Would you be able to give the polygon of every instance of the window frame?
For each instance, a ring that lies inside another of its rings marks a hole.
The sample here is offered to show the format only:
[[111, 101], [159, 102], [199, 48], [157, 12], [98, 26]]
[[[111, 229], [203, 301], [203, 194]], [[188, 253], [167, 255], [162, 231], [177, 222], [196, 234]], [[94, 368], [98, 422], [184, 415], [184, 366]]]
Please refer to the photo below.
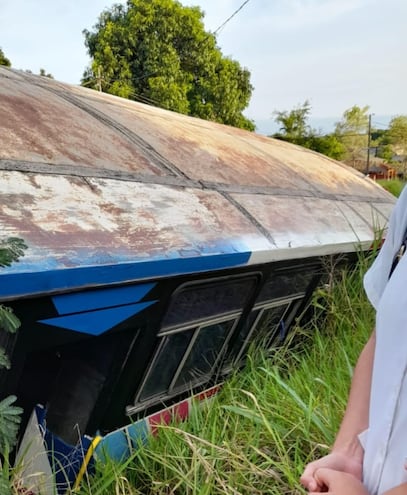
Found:
[[[225, 315], [234, 314], [238, 312], [242, 313], [246, 309], [251, 296], [257, 291], [264, 281], [264, 276], [262, 272], [258, 271], [251, 271], [251, 272], [232, 275], [226, 275], [214, 278], [185, 282], [176, 288], [169, 299], [169, 302], [161, 320], [161, 327], [157, 334], [159, 337], [163, 332], [176, 331], [183, 326], [204, 322], [215, 317], [222, 317]], [[204, 286], [215, 286], [227, 283], [232, 283], [239, 280], [247, 281], [249, 284], [252, 280], [254, 283], [251, 294], [249, 294], [241, 308], [223, 312], [215, 315], [210, 315], [200, 318], [196, 318], [184, 324], [176, 323], [163, 326], [167, 313], [171, 309], [173, 301], [175, 300], [180, 293], [196, 288], [198, 289]]]
[[[292, 322], [305, 300], [310, 287], [314, 285], [315, 280], [319, 275], [316, 273], [310, 273], [310, 279], [307, 286], [301, 291], [294, 292], [285, 296], [272, 299], [268, 299], [254, 303], [250, 312], [247, 316], [247, 319], [253, 311], [259, 311], [250, 328], [248, 333], [235, 357], [228, 366], [221, 371], [227, 374], [237, 363], [241, 362], [243, 354], [247, 349], [251, 342], [251, 338], [255, 330], [257, 325], [265, 310], [282, 305], [287, 304], [288, 305], [280, 320], [286, 318], [287, 326], [291, 325]], [[272, 281], [273, 277], [280, 275], [288, 275], [303, 272], [308, 272], [314, 268], [319, 268], [319, 265], [313, 264], [298, 267], [290, 266], [285, 268], [281, 268], [271, 272], [263, 282], [263, 286], [259, 289], [258, 297], [260, 297], [265, 286]]]
[[[169, 399], [185, 391], [190, 390], [203, 384], [209, 380], [224, 354], [230, 340], [241, 317], [243, 310], [228, 313], [217, 317], [202, 319], [183, 325], [179, 327], [170, 328], [160, 331], [157, 336], [161, 340], [155, 348], [153, 357], [148, 366], [135, 396], [133, 405], [126, 406], [126, 414], [131, 415], [137, 413], [149, 406], [164, 400]], [[190, 354], [202, 328], [220, 323], [228, 322], [232, 321], [231, 326], [219, 351], [210, 370], [202, 376], [202, 380], [192, 381], [187, 386], [182, 386], [174, 387]], [[179, 363], [166, 391], [150, 396], [145, 399], [141, 399], [142, 393], [152, 371], [156, 364], [166, 340], [169, 336], [183, 332], [193, 330], [193, 335]]]
[[[236, 327], [241, 320], [241, 316], [253, 302], [253, 298], [264, 280], [264, 273], [255, 269], [248, 272], [190, 281], [183, 283], [175, 289], [169, 298], [168, 305], [162, 316], [160, 328], [155, 338], [160, 340], [155, 346], [150, 360], [131, 404], [127, 405], [125, 409], [127, 415], [134, 415], [165, 400], [169, 400], [178, 395], [198, 387], [209, 381], [220, 362], [223, 358], [228, 347], [231, 338], [235, 331]], [[242, 281], [253, 284], [240, 308], [222, 313], [194, 319], [183, 324], [181, 323], [163, 326], [166, 316], [174, 301], [181, 292], [196, 288], [213, 286]], [[175, 387], [176, 382], [199, 334], [201, 328], [230, 320], [234, 320], [209, 372], [204, 375], [205, 379], [191, 382], [189, 387]], [[157, 362], [166, 338], [173, 334], [185, 331], [195, 328], [194, 333], [165, 393], [159, 393], [142, 400], [140, 399], [144, 388], [150, 374]]]
[[[251, 342], [253, 334], [259, 321], [266, 310], [285, 305], [287, 306], [280, 319], [280, 321], [286, 317], [287, 313], [289, 313], [289, 324], [291, 323], [297, 311], [301, 304], [304, 294], [298, 294], [293, 297], [287, 297], [267, 302], [258, 303], [253, 306], [251, 312], [259, 311], [250, 328], [248, 333], [243, 341], [240, 349], [231, 363], [224, 371], [228, 371], [232, 368], [234, 364], [242, 360], [242, 356], [247, 349]], [[293, 305], [294, 301], [296, 304]]]

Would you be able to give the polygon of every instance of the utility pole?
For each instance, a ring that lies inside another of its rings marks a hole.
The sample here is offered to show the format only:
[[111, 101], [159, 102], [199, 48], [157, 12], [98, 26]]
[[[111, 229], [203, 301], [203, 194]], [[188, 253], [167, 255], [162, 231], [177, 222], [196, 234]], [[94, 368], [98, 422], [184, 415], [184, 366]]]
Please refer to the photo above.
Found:
[[371, 134], [371, 118], [373, 114], [369, 114], [368, 127], [368, 135], [367, 154], [366, 169], [365, 173], [366, 177], [369, 173], [370, 158], [370, 154]]

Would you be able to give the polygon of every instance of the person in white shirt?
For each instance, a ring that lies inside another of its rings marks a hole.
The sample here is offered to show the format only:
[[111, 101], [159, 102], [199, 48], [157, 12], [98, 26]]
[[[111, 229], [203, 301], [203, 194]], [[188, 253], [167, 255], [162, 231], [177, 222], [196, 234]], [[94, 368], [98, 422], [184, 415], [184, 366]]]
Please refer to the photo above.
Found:
[[[407, 186], [400, 196], [391, 215], [387, 236], [378, 256], [364, 277], [364, 285], [368, 298], [376, 310], [376, 328], [363, 350], [355, 368], [347, 406], [340, 428], [330, 454], [307, 465], [301, 477], [301, 483], [311, 493], [327, 492], [336, 495], [407, 495], [407, 381], [405, 377], [407, 366], [407, 255], [401, 256], [407, 230]], [[399, 260], [395, 267], [395, 259]]]

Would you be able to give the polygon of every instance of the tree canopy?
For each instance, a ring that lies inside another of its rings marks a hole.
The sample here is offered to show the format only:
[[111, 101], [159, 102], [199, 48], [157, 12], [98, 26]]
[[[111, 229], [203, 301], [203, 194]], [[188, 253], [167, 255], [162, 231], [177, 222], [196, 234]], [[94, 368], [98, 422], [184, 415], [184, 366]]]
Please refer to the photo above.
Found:
[[203, 14], [199, 7], [186, 7], [176, 0], [129, 0], [126, 6], [118, 4], [102, 12], [92, 31], [84, 30], [85, 43], [91, 58], [91, 64], [84, 73], [82, 84], [109, 93], [202, 118], [243, 128], [254, 130], [254, 123], [242, 114], [249, 102], [253, 88], [250, 82], [250, 72], [237, 62], [223, 55], [217, 45], [215, 34], [204, 31]]
[[11, 67], [11, 63], [10, 60], [6, 57], [2, 49], [0, 47], [0, 65], [7, 66], [7, 67]]
[[323, 135], [319, 133], [309, 125], [308, 120], [310, 115], [311, 109], [310, 103], [307, 99], [303, 104], [299, 105], [290, 111], [274, 111], [275, 120], [280, 126], [279, 132], [273, 135], [273, 137], [299, 145], [326, 155], [334, 159], [342, 159], [344, 152], [344, 147], [333, 134]]
[[290, 111], [277, 111], [273, 112], [275, 117], [274, 119], [280, 126], [279, 132], [274, 136], [297, 144], [304, 144], [308, 135], [311, 133], [311, 129], [308, 123], [308, 120], [311, 109], [310, 103], [307, 99], [302, 105], [299, 105]]
[[[369, 106], [360, 107], [356, 105], [344, 111], [342, 118], [335, 126], [335, 132], [331, 134], [322, 134], [311, 127], [308, 122], [312, 107], [307, 99], [304, 103], [298, 105], [290, 111], [273, 111], [275, 121], [280, 125], [279, 132], [275, 133], [272, 137], [293, 143], [316, 151], [338, 160], [343, 160], [354, 167], [365, 170], [367, 161], [368, 142], [370, 142], [370, 155], [375, 149], [375, 156], [393, 164], [405, 173], [405, 168], [407, 164], [407, 115], [397, 115], [390, 120], [388, 129], [379, 129], [369, 128]], [[370, 129], [370, 141], [368, 135]]]
[[343, 114], [342, 120], [336, 123], [335, 132], [336, 135], [345, 148], [345, 155], [344, 159], [352, 165], [355, 166], [358, 160], [364, 160], [366, 156], [368, 139], [367, 132], [369, 118], [368, 116], [369, 106], [360, 107], [356, 105], [346, 110]]
[[390, 121], [387, 129], [375, 130], [372, 132], [372, 136], [377, 147], [377, 156], [384, 159], [395, 167], [398, 172], [406, 176], [407, 158], [407, 115], [399, 115], [393, 117]]
[[400, 115], [392, 118], [389, 124], [389, 127], [387, 132], [387, 136], [393, 152], [396, 155], [400, 155], [407, 156], [407, 115]]

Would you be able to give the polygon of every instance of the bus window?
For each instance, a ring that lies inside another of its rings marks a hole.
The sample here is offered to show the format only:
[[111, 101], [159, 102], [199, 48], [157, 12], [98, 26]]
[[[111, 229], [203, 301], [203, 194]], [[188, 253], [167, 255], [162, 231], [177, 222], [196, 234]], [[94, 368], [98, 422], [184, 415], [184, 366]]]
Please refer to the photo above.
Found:
[[212, 371], [216, 363], [218, 357], [222, 352], [223, 346], [234, 324], [235, 320], [228, 320], [222, 322], [214, 323], [200, 327], [192, 348], [174, 382], [174, 388], [183, 387], [190, 384], [198, 383], [205, 379]]
[[258, 342], [265, 347], [269, 347], [275, 339], [279, 330], [285, 328], [285, 316], [291, 303], [287, 302], [276, 306], [257, 308], [252, 311], [246, 322], [241, 329], [238, 336], [229, 352], [224, 368], [230, 367], [233, 362], [237, 362], [241, 360], [245, 352], [247, 352], [249, 344], [253, 342]]
[[234, 312], [243, 308], [248, 298], [251, 294], [256, 284], [256, 277], [248, 277], [232, 280], [226, 280], [216, 283], [211, 282], [204, 285], [194, 285], [186, 286], [174, 295], [169, 308], [162, 322], [162, 330], [190, 322]]
[[175, 292], [158, 334], [158, 341], [151, 361], [135, 399], [135, 405], [127, 407], [128, 415], [146, 407], [146, 403], [153, 403], [176, 395], [209, 381], [219, 361], [225, 354], [227, 345], [245, 306], [252, 295], [259, 277], [251, 275], [232, 279], [226, 279], [198, 284], [188, 284]]
[[209, 380], [218, 361], [224, 352], [225, 346], [241, 313], [237, 313], [230, 317], [209, 321], [195, 326], [172, 331], [162, 335], [160, 341], [139, 392], [136, 398], [136, 402], [142, 402], [149, 401], [155, 398], [162, 398], [169, 397], [205, 382]]
[[162, 338], [144, 384], [140, 396], [140, 400], [143, 401], [155, 396], [165, 394], [169, 389], [174, 376], [188, 348], [190, 342], [194, 334], [194, 329], [190, 329], [185, 331], [166, 336]]
[[272, 273], [262, 287], [250, 314], [240, 328], [237, 336], [235, 336], [223, 366], [223, 372], [228, 372], [234, 363], [241, 361], [250, 343], [256, 341], [265, 348], [279, 341], [283, 341], [291, 324], [294, 319], [310, 288], [319, 276], [317, 266], [302, 267], [290, 267], [284, 270], [279, 270]]
[[313, 267], [309, 267], [305, 272], [303, 267], [301, 271], [293, 271], [293, 270], [282, 272], [274, 272], [263, 286], [257, 299], [256, 304], [263, 302], [282, 298], [303, 296], [310, 285], [316, 274], [316, 269]]

